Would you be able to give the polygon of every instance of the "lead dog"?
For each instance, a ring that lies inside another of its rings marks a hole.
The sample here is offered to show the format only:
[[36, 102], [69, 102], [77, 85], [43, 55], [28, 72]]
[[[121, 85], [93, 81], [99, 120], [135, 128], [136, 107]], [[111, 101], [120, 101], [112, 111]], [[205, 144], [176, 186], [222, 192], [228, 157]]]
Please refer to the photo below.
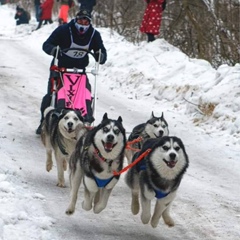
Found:
[[[127, 185], [130, 187], [132, 194], [131, 210], [134, 215], [138, 214], [140, 206], [139, 205], [139, 194], [140, 192], [141, 205], [142, 209], [141, 218], [143, 224], [147, 224], [151, 220], [151, 225], [154, 229], [158, 225], [160, 217], [162, 216], [165, 223], [170, 227], [174, 226], [174, 222], [170, 215], [170, 207], [176, 195], [177, 190], [189, 164], [188, 156], [185, 150], [185, 148], [180, 138], [165, 136], [164, 137], [155, 139], [150, 139], [145, 142], [141, 151], [133, 156], [133, 162], [147, 150], [149, 151], [148, 155], [136, 164], [133, 168], [129, 169], [125, 177]], [[151, 218], [151, 202], [156, 198], [155, 209]]]
[[[147, 139], [152, 138], [157, 138], [165, 136], [168, 136], [169, 134], [168, 124], [164, 117], [164, 114], [162, 113], [161, 117], [154, 116], [153, 110], [150, 119], [145, 123], [140, 124], [134, 127], [131, 133], [128, 138], [129, 142], [134, 140], [139, 137], [143, 138], [139, 142], [135, 143], [131, 146], [134, 149], [141, 149], [143, 144]], [[135, 151], [131, 149], [127, 149], [126, 148], [125, 153], [129, 165], [131, 163], [133, 155], [134, 155]]]
[[87, 211], [91, 210], [93, 206], [94, 213], [100, 213], [106, 206], [111, 192], [119, 179], [119, 175], [115, 176], [114, 171], [119, 172], [123, 167], [124, 155], [124, 151], [126, 143], [125, 130], [122, 124], [122, 118], [120, 117], [116, 120], [109, 119], [106, 112], [100, 124], [81, 137], [78, 142], [75, 150], [71, 156], [70, 161], [70, 173], [71, 195], [71, 201], [65, 213], [69, 215], [74, 213], [76, 204], [78, 191], [83, 178], [84, 190], [84, 200], [82, 203], [82, 208]]
[[48, 172], [52, 169], [53, 163], [52, 156], [53, 152], [55, 157], [57, 167], [58, 181], [57, 186], [61, 187], [65, 187], [64, 171], [66, 171], [69, 158], [71, 154], [75, 148], [77, 141], [77, 139], [87, 131], [83, 123], [83, 119], [79, 111], [75, 111], [70, 109], [64, 109], [60, 112], [56, 111], [53, 107], [48, 107], [44, 113], [45, 117], [42, 125], [41, 138], [42, 142], [46, 149], [46, 157], [47, 155], [46, 164], [46, 169]]

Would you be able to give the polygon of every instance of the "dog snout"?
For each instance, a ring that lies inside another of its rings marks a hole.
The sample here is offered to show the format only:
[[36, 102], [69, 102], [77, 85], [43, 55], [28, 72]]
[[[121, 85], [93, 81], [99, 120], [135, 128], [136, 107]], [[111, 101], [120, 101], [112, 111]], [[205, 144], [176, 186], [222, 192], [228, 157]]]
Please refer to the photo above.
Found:
[[159, 136], [162, 137], [164, 133], [164, 131], [162, 130], [159, 131]]
[[73, 127], [73, 123], [72, 122], [68, 122], [68, 124], [67, 122], [68, 128], [72, 128]]
[[107, 142], [113, 142], [114, 138], [115, 137], [111, 134], [110, 133], [107, 137]]
[[170, 153], [169, 155], [171, 160], [175, 160], [176, 156], [176, 154], [174, 153]]

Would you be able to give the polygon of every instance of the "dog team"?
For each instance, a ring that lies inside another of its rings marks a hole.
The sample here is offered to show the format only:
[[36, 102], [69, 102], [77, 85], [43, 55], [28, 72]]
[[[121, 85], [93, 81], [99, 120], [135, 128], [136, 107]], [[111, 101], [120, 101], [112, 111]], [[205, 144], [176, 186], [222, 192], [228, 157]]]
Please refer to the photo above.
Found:
[[[125, 178], [126, 185], [131, 189], [131, 210], [133, 215], [138, 214], [141, 208], [141, 220], [144, 225], [150, 223], [153, 228], [157, 228], [161, 216], [166, 224], [170, 227], [174, 226], [174, 222], [170, 215], [170, 210], [171, 204], [175, 198], [179, 186], [183, 176], [187, 169], [189, 164], [188, 156], [183, 143], [181, 139], [175, 136], [169, 136], [168, 124], [162, 112], [161, 117], [155, 117], [153, 111], [150, 118], [144, 123], [135, 126], [127, 139], [121, 115], [116, 119], [110, 119], [107, 113], [104, 114], [100, 123], [94, 127], [86, 127], [83, 122], [83, 118], [79, 112], [71, 109], [65, 109], [58, 111], [49, 106], [44, 113], [44, 121], [42, 125], [41, 138], [46, 150], [46, 169], [49, 173], [53, 166], [53, 154], [56, 161], [57, 171], [57, 186], [61, 187], [65, 187], [64, 173], [69, 167], [70, 195], [70, 201], [66, 211], [67, 216], [74, 213], [79, 189], [82, 183], [84, 190], [84, 195], [82, 204], [82, 208], [87, 211], [93, 209], [93, 213], [99, 213], [105, 209], [112, 191], [115, 186], [118, 182], [122, 173], [126, 171]], [[155, 207], [153, 213], [151, 213], [151, 204], [155, 199]], [[128, 165], [124, 168], [124, 160], [126, 157]]]

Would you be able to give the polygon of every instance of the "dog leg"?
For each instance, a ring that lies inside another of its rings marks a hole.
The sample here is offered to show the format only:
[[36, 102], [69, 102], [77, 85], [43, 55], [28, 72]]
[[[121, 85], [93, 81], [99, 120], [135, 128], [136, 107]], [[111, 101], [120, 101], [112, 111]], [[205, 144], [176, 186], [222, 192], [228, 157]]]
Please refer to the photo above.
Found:
[[67, 163], [66, 159], [64, 159], [63, 164], [63, 170], [66, 171], [67, 169]]
[[139, 191], [133, 191], [132, 189], [132, 199], [131, 206], [131, 210], [133, 214], [133, 215], [137, 215], [139, 212], [140, 207], [139, 202]]
[[108, 189], [104, 188], [102, 189], [101, 189], [99, 201], [97, 203], [94, 207], [93, 211], [95, 211], [93, 212], [97, 214], [99, 213], [106, 208], [109, 197], [112, 191], [112, 189]]
[[161, 200], [157, 200], [155, 206], [154, 212], [151, 220], [151, 226], [154, 228], [156, 228], [159, 222], [160, 218], [162, 215], [162, 214], [166, 208], [166, 206], [162, 198]]
[[165, 211], [164, 211], [162, 215], [163, 217], [163, 219], [166, 225], [170, 226], [168, 227], [173, 227], [175, 224], [173, 219], [171, 218], [170, 213], [170, 208], [171, 204], [169, 204]]
[[78, 193], [80, 185], [81, 185], [82, 175], [81, 169], [78, 168], [81, 166], [77, 165], [77, 168], [75, 172], [70, 172], [70, 179], [69, 177], [71, 188], [71, 194], [70, 192], [71, 198], [70, 203], [66, 211], [66, 214], [69, 215], [73, 214], [74, 213], [77, 200]]
[[52, 168], [53, 164], [52, 157], [52, 150], [50, 149], [46, 149], [47, 160], [46, 163], [46, 169], [48, 173]]
[[55, 155], [57, 166], [58, 184], [57, 182], [57, 186], [60, 187], [65, 187], [64, 171], [63, 164], [64, 166], [63, 161], [64, 163], [65, 159], [56, 155]]
[[125, 155], [127, 159], [128, 165], [132, 162], [132, 156], [133, 158], [132, 150], [128, 149], [125, 150]]
[[84, 201], [82, 203], [82, 208], [87, 211], [91, 210], [92, 208], [92, 204], [95, 196], [98, 191], [99, 190], [97, 185], [94, 179], [89, 178], [85, 176], [84, 179], [85, 190], [84, 191]]
[[151, 190], [149, 190], [145, 185], [143, 188], [143, 192], [141, 194], [141, 202], [142, 210], [141, 219], [143, 224], [147, 224], [150, 220], [151, 216], [151, 200], [154, 199], [155, 195], [155, 192]]

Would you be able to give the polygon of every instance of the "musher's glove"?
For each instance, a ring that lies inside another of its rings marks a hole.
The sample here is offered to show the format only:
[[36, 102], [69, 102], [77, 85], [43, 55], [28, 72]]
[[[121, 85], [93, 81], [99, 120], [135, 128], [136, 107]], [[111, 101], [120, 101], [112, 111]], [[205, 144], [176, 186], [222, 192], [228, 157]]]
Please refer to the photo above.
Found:
[[[58, 56], [59, 58], [61, 51], [59, 47], [58, 54], [57, 53], [57, 48], [58, 47], [53, 47], [53, 48], [50, 54], [54, 57], [56, 57], [58, 60]], [[57, 54], [57, 56], [55, 55]]]
[[93, 55], [95, 55], [95, 59], [98, 63], [98, 60], [100, 64], [106, 63], [105, 62], [105, 56], [102, 52], [100, 55], [100, 59], [99, 56], [99, 51], [98, 51]]

